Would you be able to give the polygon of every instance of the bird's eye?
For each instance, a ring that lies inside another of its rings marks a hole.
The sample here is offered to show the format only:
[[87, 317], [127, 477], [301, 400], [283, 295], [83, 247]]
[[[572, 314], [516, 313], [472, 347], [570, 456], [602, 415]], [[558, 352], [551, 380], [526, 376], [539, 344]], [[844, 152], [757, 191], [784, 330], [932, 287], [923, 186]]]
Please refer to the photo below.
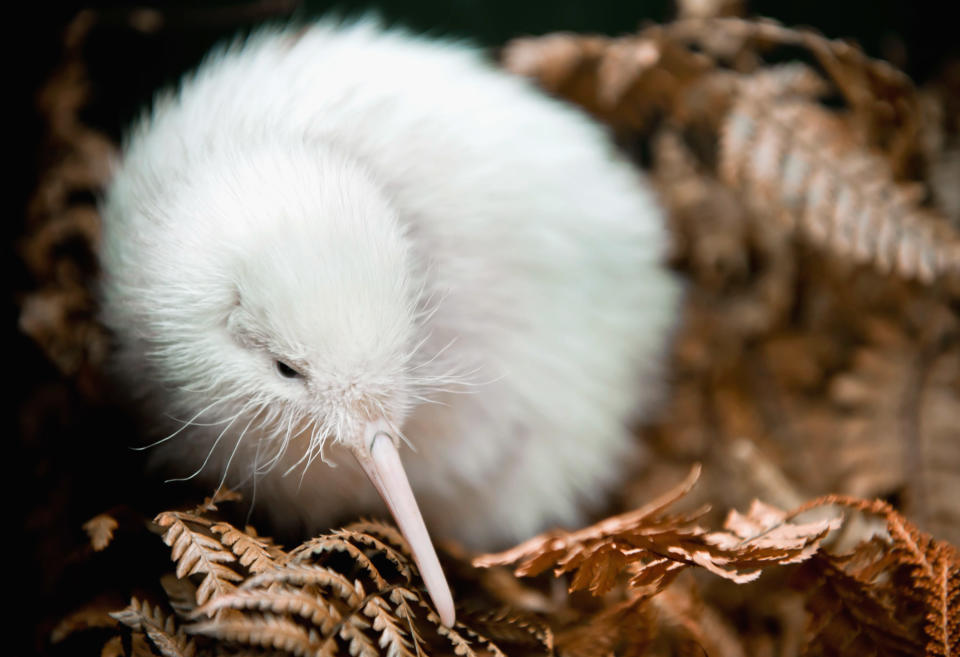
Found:
[[293, 368], [283, 361], [277, 360], [276, 363], [276, 368], [280, 375], [286, 378], [298, 378], [302, 376], [298, 371]]

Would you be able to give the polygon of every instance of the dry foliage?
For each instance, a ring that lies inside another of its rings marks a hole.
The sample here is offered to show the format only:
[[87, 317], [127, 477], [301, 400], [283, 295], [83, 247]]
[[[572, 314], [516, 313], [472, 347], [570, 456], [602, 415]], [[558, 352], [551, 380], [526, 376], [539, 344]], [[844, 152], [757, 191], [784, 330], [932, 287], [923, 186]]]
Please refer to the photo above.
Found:
[[[808, 654], [836, 654], [845, 650], [850, 654], [955, 655], [960, 653], [960, 552], [953, 546], [925, 535], [885, 503], [833, 495], [810, 502], [805, 509], [832, 504], [881, 517], [886, 531], [861, 542], [848, 552], [839, 555], [819, 554], [795, 572], [795, 585], [804, 591], [811, 618]], [[843, 637], [843, 643], [838, 645], [837, 637]]]
[[[229, 492], [190, 511], [166, 511], [153, 520], [176, 565], [175, 578], [164, 577], [165, 604], [161, 606], [134, 598], [128, 607], [108, 615], [132, 630], [128, 641], [166, 657], [190, 657], [242, 650], [250, 654], [268, 654], [275, 651], [299, 656], [349, 654], [353, 657], [412, 657], [425, 654], [504, 655], [499, 646], [479, 629], [459, 621], [453, 629], [444, 627], [430, 605], [405, 541], [394, 527], [375, 521], [360, 521], [308, 541], [289, 552], [249, 528], [242, 530], [212, 516], [221, 501], [236, 501], [237, 496]], [[476, 625], [496, 630], [500, 624], [510, 627], [503, 639], [512, 644], [523, 642], [538, 649], [535, 654], [548, 654], [552, 639], [549, 628], [513, 615], [485, 617]], [[74, 621], [61, 635], [85, 628]], [[104, 650], [116, 643], [112, 636]]]
[[734, 582], [743, 583], [756, 579], [765, 565], [796, 563], [808, 559], [818, 548], [826, 533], [840, 525], [838, 520], [827, 520], [801, 525], [785, 522], [785, 514], [756, 500], [746, 516], [733, 511], [728, 515], [723, 532], [710, 532], [695, 523], [706, 510], [686, 514], [662, 515], [666, 508], [689, 492], [699, 475], [699, 467], [693, 470], [685, 482], [666, 495], [642, 509], [606, 519], [595, 525], [572, 533], [558, 532], [536, 537], [505, 552], [476, 559], [473, 564], [481, 567], [516, 564], [515, 575], [520, 576], [536, 575], [552, 567], [555, 576], [573, 572], [569, 592], [585, 589], [598, 596], [608, 592], [622, 572], [629, 570], [631, 588], [649, 588], [648, 594], [655, 595], [668, 586], [685, 567], [696, 565]]
[[[688, 495], [700, 473], [696, 467], [684, 481], [645, 507], [573, 532], [548, 532], [507, 551], [474, 558], [473, 565], [485, 568], [511, 565], [517, 577], [534, 577], [548, 570], [567, 581], [566, 594], [530, 611], [536, 589], [494, 583], [480, 570], [468, 571], [458, 582], [489, 591], [463, 602], [483, 610], [464, 611], [454, 628], [444, 628], [432, 610], [402, 536], [391, 525], [362, 520], [285, 551], [269, 539], [212, 517], [217, 505], [206, 503], [194, 511], [167, 511], [153, 521], [176, 566], [176, 577], [164, 576], [162, 605], [133, 598], [127, 608], [104, 615], [102, 601], [82, 608], [64, 619], [53, 637], [59, 641], [76, 632], [122, 623], [129, 631], [106, 639], [103, 653], [129, 645], [134, 654], [188, 657], [226, 653], [411, 657], [418, 655], [552, 655], [587, 657], [615, 654], [645, 655], [702, 649], [706, 654], [745, 655], [747, 650], [726, 619], [701, 601], [691, 580], [676, 581], [694, 568], [741, 585], [757, 579], [763, 571], [787, 567], [809, 613], [804, 644], [808, 654], [955, 655], [960, 647], [960, 552], [924, 534], [885, 503], [833, 495], [817, 499], [788, 514], [755, 500], [747, 513], [729, 512], [722, 531], [709, 531], [698, 522], [704, 513], [674, 513], [668, 509]], [[880, 518], [884, 531], [872, 534], [823, 511], [836, 506]], [[498, 596], [512, 607], [496, 607]], [[844, 542], [853, 546], [835, 553]]]
[[[103, 579], [75, 592], [73, 607], [46, 612], [46, 633], [55, 654], [80, 654], [73, 643], [91, 636], [102, 655], [486, 655], [587, 657], [615, 655], [960, 655], [960, 558], [960, 484], [960, 62], [947, 63], [942, 74], [922, 89], [886, 62], [868, 58], [855, 45], [761, 19], [738, 18], [743, 3], [727, 0], [682, 0], [678, 20], [619, 38], [563, 34], [513, 41], [503, 52], [503, 65], [591, 112], [611, 127], [624, 151], [642, 161], [668, 213], [674, 240], [672, 264], [689, 282], [684, 318], [671, 358], [671, 387], [660, 418], [642, 431], [647, 463], [623, 486], [618, 513], [582, 530], [548, 532], [498, 555], [470, 556], [451, 547], [445, 558], [462, 622], [447, 631], [432, 612], [401, 535], [389, 525], [364, 520], [287, 550], [223, 514], [235, 496], [224, 490], [190, 511], [115, 513], [61, 519], [50, 523], [79, 528], [75, 550], [45, 546], [79, 568], [135, 550]], [[64, 378], [37, 392], [36, 417], [48, 407], [51, 387], [68, 388], [88, 400], [103, 400], [102, 368], [107, 344], [91, 294], [99, 219], [91, 199], [102, 190], [116, 146], [102, 130], [81, 120], [80, 110], [95, 100], [82, 46], [98, 16], [86, 11], [67, 30], [63, 61], [39, 95], [47, 155], [30, 207], [19, 251], [34, 282], [20, 297], [20, 329], [33, 338]], [[161, 536], [172, 558], [157, 569], [139, 541], [147, 523]], [[51, 600], [74, 591], [50, 575]], [[675, 486], [695, 461], [704, 464], [697, 488], [694, 473]]]

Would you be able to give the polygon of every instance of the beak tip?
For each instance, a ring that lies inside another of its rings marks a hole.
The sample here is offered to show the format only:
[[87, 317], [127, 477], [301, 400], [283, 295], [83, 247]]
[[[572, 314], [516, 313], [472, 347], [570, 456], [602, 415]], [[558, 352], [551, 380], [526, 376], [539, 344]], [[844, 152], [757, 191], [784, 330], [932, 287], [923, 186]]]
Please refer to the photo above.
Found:
[[438, 614], [442, 623], [445, 627], [452, 628], [456, 621], [455, 611], [451, 601], [450, 605], [446, 608], [441, 609], [438, 604]]

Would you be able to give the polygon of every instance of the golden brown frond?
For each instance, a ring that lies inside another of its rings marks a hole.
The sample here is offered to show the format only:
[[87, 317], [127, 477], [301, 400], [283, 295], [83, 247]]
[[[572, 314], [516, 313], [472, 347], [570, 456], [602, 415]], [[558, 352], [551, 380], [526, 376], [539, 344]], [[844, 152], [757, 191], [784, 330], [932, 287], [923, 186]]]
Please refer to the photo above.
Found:
[[301, 657], [307, 657], [319, 653], [323, 641], [315, 630], [305, 628], [289, 618], [265, 614], [247, 614], [242, 616], [230, 615], [222, 615], [195, 623], [190, 626], [191, 633], [225, 641], [261, 647], [279, 649]]
[[307, 564], [302, 564], [288, 561], [278, 568], [266, 571], [250, 578], [243, 583], [244, 589], [266, 588], [279, 583], [301, 586], [321, 587], [332, 592], [336, 596], [352, 606], [358, 605], [364, 596], [359, 581], [352, 582], [339, 572], [322, 566]]
[[396, 567], [401, 576], [409, 583], [417, 573], [416, 565], [411, 555], [405, 553], [406, 547], [397, 548], [392, 544], [387, 544], [375, 536], [368, 534], [362, 529], [352, 529], [358, 525], [363, 528], [363, 524], [355, 523], [355, 524], [333, 532], [335, 536], [351, 542], [361, 548], [370, 549], [387, 559], [392, 565]]
[[372, 519], [363, 519], [344, 526], [342, 531], [348, 533], [352, 536], [367, 539], [377, 539], [405, 557], [408, 562], [412, 561], [412, 555], [409, 550], [409, 546], [399, 530], [395, 527], [384, 522]]
[[504, 648], [508, 654], [532, 651], [536, 653], [552, 653], [554, 646], [554, 632], [548, 623], [539, 617], [510, 608], [502, 608], [498, 610], [471, 614], [465, 619], [465, 623]]
[[230, 609], [241, 611], [252, 610], [270, 613], [278, 617], [293, 616], [299, 617], [318, 627], [321, 633], [325, 636], [330, 634], [334, 626], [342, 621], [342, 616], [334, 605], [326, 601], [322, 597], [289, 587], [272, 587], [268, 589], [240, 589], [215, 598], [197, 610], [195, 616], [205, 615], [214, 618], [221, 610]]
[[221, 536], [220, 540], [224, 546], [229, 547], [236, 556], [240, 564], [253, 573], [257, 573], [272, 569], [285, 557], [283, 551], [271, 543], [259, 537], [250, 535], [224, 522], [219, 522], [211, 526], [211, 530]]
[[102, 551], [109, 545], [113, 538], [114, 534], [114, 530], [118, 527], [118, 523], [112, 516], [105, 514], [99, 514], [84, 523], [83, 528], [90, 538], [91, 545], [94, 551]]
[[202, 518], [206, 513], [214, 512], [219, 510], [218, 505], [224, 502], [237, 502], [242, 500], [242, 494], [225, 487], [221, 486], [210, 496], [204, 498], [203, 502], [195, 508], [194, 515]]
[[652, 587], [654, 592], [662, 590], [687, 566], [698, 565], [719, 576], [741, 583], [754, 580], [767, 565], [798, 563], [811, 557], [829, 531], [839, 526], [839, 520], [833, 519], [801, 524], [790, 521], [785, 513], [756, 501], [745, 516], [732, 511], [725, 523], [725, 532], [709, 532], [695, 523], [704, 511], [689, 514], [667, 515], [662, 513], [665, 507], [689, 491], [699, 472], [696, 467], [684, 482], [649, 507], [610, 518], [588, 528], [574, 532], [552, 532], [502, 553], [483, 556], [474, 560], [475, 565], [483, 567], [514, 564], [517, 576], [536, 575], [552, 567], [555, 576], [571, 573], [570, 591], [587, 590], [597, 596], [608, 591], [621, 573], [630, 571], [632, 587]]
[[720, 171], [725, 181], [743, 192], [760, 212], [774, 215], [818, 245], [857, 262], [871, 263], [881, 269], [929, 282], [940, 276], [960, 274], [960, 237], [944, 218], [920, 206], [916, 188], [896, 184], [885, 160], [864, 150], [850, 139], [847, 124], [826, 110], [809, 102], [775, 101], [746, 93], [733, 107], [723, 127], [720, 145]]
[[[844, 257], [926, 282], [960, 273], [960, 235], [945, 217], [921, 205], [917, 187], [897, 182], [915, 162], [921, 150], [919, 97], [910, 79], [886, 62], [870, 58], [849, 42], [828, 39], [811, 30], [788, 28], [768, 20], [713, 18], [679, 20], [666, 25], [646, 27], [634, 36], [618, 38], [559, 34], [516, 40], [505, 49], [503, 63], [509, 70], [535, 78], [547, 89], [581, 105], [614, 126], [636, 132], [649, 129], [652, 116], [667, 116], [674, 126], [695, 132], [704, 128], [719, 132], [721, 149], [719, 167], [723, 181], [746, 194], [757, 212], [788, 219], [817, 245]], [[800, 63], [762, 67], [762, 53], [778, 45], [807, 49], [822, 69], [827, 79]], [[846, 116], [816, 103], [833, 85], [850, 107]]]
[[133, 597], [128, 607], [121, 611], [112, 613], [111, 616], [131, 629], [144, 632], [152, 643], [164, 657], [193, 657], [196, 653], [196, 647], [192, 639], [188, 639], [182, 629], [177, 629], [173, 616], [165, 614], [158, 606], [151, 607], [150, 603], [142, 602]]
[[838, 632], [850, 638], [852, 651], [864, 654], [872, 650], [886, 654], [909, 655], [924, 652], [929, 656], [960, 655], [960, 553], [953, 546], [936, 540], [920, 531], [885, 502], [862, 500], [845, 496], [830, 495], [808, 502], [795, 513], [830, 505], [835, 505], [882, 518], [887, 534], [862, 541], [849, 553], [837, 555], [822, 553], [799, 571], [796, 584], [807, 592], [807, 608], [812, 613], [810, 646], [817, 651], [833, 650]]
[[197, 606], [197, 587], [189, 578], [179, 578], [173, 573], [166, 573], [161, 577], [160, 582], [169, 604], [180, 619], [191, 619]]
[[635, 592], [629, 599], [622, 601], [584, 618], [574, 625], [557, 633], [556, 644], [558, 653], [566, 657], [606, 657], [610, 655], [622, 655], [626, 657], [638, 657], [647, 654], [647, 649], [657, 631], [651, 608], [647, 604], [648, 596]]
[[61, 642], [74, 633], [92, 628], [99, 628], [114, 627], [118, 621], [110, 613], [117, 608], [111, 605], [109, 600], [96, 599], [71, 612], [60, 620], [50, 633], [50, 642], [54, 644]]
[[204, 575], [196, 594], [198, 605], [204, 605], [212, 598], [235, 590], [235, 583], [243, 579], [242, 575], [223, 564], [236, 562], [236, 557], [217, 540], [193, 526], [198, 524], [202, 526], [213, 524], [208, 520], [199, 515], [182, 512], [165, 512], [158, 515], [153, 522], [165, 530], [163, 537], [164, 543], [171, 547], [171, 559], [177, 563], [176, 575], [181, 578], [196, 574]]
[[[372, 596], [363, 607], [363, 613], [372, 619], [372, 626], [374, 630], [380, 632], [379, 647], [385, 650], [386, 657], [415, 657], [416, 653], [412, 642], [409, 638], [403, 622], [385, 600], [377, 596]], [[383, 654], [377, 652], [373, 654]]]
[[347, 554], [356, 564], [364, 569], [379, 590], [386, 588], [388, 584], [379, 571], [362, 549], [358, 547], [346, 538], [346, 533], [324, 535], [308, 540], [290, 553], [290, 560], [295, 563], [303, 563], [313, 558], [331, 552], [342, 552]]

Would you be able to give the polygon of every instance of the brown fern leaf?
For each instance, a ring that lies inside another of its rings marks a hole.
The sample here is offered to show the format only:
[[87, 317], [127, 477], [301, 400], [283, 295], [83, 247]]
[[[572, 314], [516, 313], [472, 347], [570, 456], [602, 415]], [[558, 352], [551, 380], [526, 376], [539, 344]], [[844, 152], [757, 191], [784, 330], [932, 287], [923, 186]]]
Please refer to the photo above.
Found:
[[95, 383], [109, 348], [109, 336], [97, 318], [97, 307], [90, 282], [95, 275], [97, 245], [100, 233], [99, 215], [94, 204], [78, 199], [101, 194], [110, 178], [117, 148], [106, 135], [89, 127], [81, 119], [81, 112], [87, 105], [91, 95], [91, 84], [84, 55], [87, 38], [98, 21], [96, 12], [87, 10], [78, 13], [66, 28], [62, 61], [37, 95], [37, 107], [44, 120], [44, 144], [47, 163], [39, 172], [37, 186], [28, 204], [24, 236], [18, 245], [20, 254], [33, 279], [30, 291], [21, 300], [18, 324], [21, 331], [35, 341], [49, 359], [62, 373], [75, 379], [84, 394], [98, 395]]
[[247, 590], [269, 588], [278, 584], [285, 584], [302, 587], [320, 587], [333, 592], [336, 597], [342, 600], [351, 607], [358, 607], [364, 596], [361, 585], [357, 582], [352, 582], [339, 572], [322, 566], [288, 562], [277, 568], [256, 575], [243, 582], [242, 588]]
[[91, 544], [94, 551], [101, 551], [105, 549], [113, 539], [114, 532], [118, 526], [117, 520], [107, 514], [99, 514], [84, 523], [83, 528], [90, 538]]
[[300, 590], [287, 587], [283, 588], [276, 587], [267, 590], [257, 589], [241, 589], [215, 598], [202, 607], [197, 609], [194, 616], [198, 617], [204, 615], [211, 617], [226, 609], [241, 611], [252, 610], [270, 613], [278, 617], [286, 617], [293, 616], [301, 618], [318, 628], [321, 635], [328, 636], [332, 634], [335, 627], [343, 620], [343, 616], [334, 605], [319, 596], [310, 594]]
[[632, 573], [631, 585], [635, 587], [653, 587], [654, 591], [663, 590], [685, 567], [698, 565], [722, 577], [740, 583], [756, 579], [764, 567], [776, 564], [798, 563], [811, 557], [829, 531], [840, 525], [837, 519], [802, 524], [790, 522], [785, 513], [756, 501], [746, 516], [732, 512], [728, 517], [723, 532], [709, 532], [694, 523], [702, 512], [684, 515], [663, 515], [663, 508], [689, 490], [700, 470], [696, 467], [684, 483], [647, 508], [610, 518], [588, 528], [574, 532], [553, 532], [531, 540], [501, 554], [484, 555], [473, 562], [480, 567], [514, 564], [517, 576], [537, 574], [552, 567], [556, 576], [573, 572], [570, 591], [586, 589], [595, 595], [604, 594], [622, 572]]
[[742, 637], [723, 620], [722, 616], [700, 599], [691, 579], [691, 586], [673, 586], [648, 600], [651, 610], [658, 620], [659, 631], [652, 650], [653, 654], [703, 654], [712, 657], [744, 657], [748, 654]]
[[[436, 617], [436, 631], [443, 637], [448, 640], [453, 649], [455, 654], [461, 657], [478, 657], [477, 653], [472, 646], [470, 641], [463, 637], [457, 629], [443, 626], [439, 621], [439, 617]], [[460, 628], [460, 622], [455, 627]]]
[[795, 513], [830, 505], [836, 505], [882, 518], [886, 524], [887, 536], [863, 540], [851, 553], [842, 555], [821, 554], [799, 571], [797, 585], [808, 592], [807, 609], [812, 613], [811, 646], [825, 655], [834, 649], [837, 631], [855, 639], [858, 651], [872, 650], [882, 654], [909, 655], [925, 651], [926, 656], [960, 655], [960, 553], [953, 546], [936, 540], [920, 531], [885, 502], [830, 495], [807, 503]]
[[60, 643], [76, 632], [82, 631], [92, 628], [102, 628], [115, 627], [117, 623], [116, 619], [111, 616], [110, 612], [117, 607], [115, 601], [101, 598], [85, 604], [71, 612], [60, 620], [50, 633], [49, 638], [51, 644]]
[[240, 564], [253, 573], [259, 573], [272, 569], [278, 565], [278, 560], [284, 559], [286, 555], [282, 550], [267, 540], [244, 532], [237, 529], [228, 523], [221, 522], [211, 525], [211, 531], [221, 536], [220, 540], [223, 545], [230, 548], [237, 558]]
[[485, 653], [497, 657], [507, 657], [499, 646], [485, 636], [474, 630], [462, 622], [456, 624], [458, 630], [465, 634], [473, 639], [474, 643], [481, 647]]
[[331, 552], [345, 552], [359, 567], [363, 568], [379, 590], [384, 590], [389, 584], [364, 551], [349, 540], [349, 533], [341, 531], [337, 533], [318, 536], [303, 543], [290, 553], [290, 561], [294, 563], [302, 563], [312, 558], [319, 557]]
[[554, 633], [549, 624], [536, 617], [507, 607], [496, 610], [473, 613], [463, 617], [463, 622], [475, 631], [496, 642], [508, 654], [552, 654], [554, 649]]
[[372, 626], [374, 630], [380, 633], [379, 646], [386, 651], [386, 657], [415, 657], [416, 653], [413, 644], [404, 628], [401, 620], [387, 602], [379, 596], [371, 596], [363, 608], [363, 613], [372, 619]]
[[604, 37], [559, 33], [537, 38], [523, 38], [512, 41], [505, 47], [502, 59], [504, 67], [511, 72], [534, 78], [548, 91], [577, 103], [615, 128], [636, 130], [644, 128], [657, 113], [697, 113], [685, 106], [691, 100], [703, 102], [709, 94], [692, 92], [714, 66], [709, 59], [665, 38], [660, 26], [654, 26], [634, 36], [615, 39]]
[[324, 643], [315, 630], [305, 628], [292, 619], [266, 614], [260, 615], [249, 614], [241, 616], [222, 615], [190, 625], [188, 629], [192, 634], [205, 636], [223, 641], [251, 646], [282, 650], [300, 657], [307, 657], [320, 653]]
[[656, 624], [648, 604], [649, 596], [635, 593], [628, 599], [605, 608], [594, 614], [580, 619], [577, 623], [558, 632], [556, 636], [556, 646], [558, 654], [568, 657], [606, 657], [610, 655], [621, 655], [625, 657], [640, 657], [647, 654], [647, 649], [656, 633]]
[[202, 503], [196, 507], [194, 514], [201, 517], [207, 513], [218, 511], [218, 504], [225, 502], [237, 502], [242, 500], [242, 494], [231, 489], [221, 486], [210, 496], [206, 497]]
[[[357, 526], [364, 527], [363, 523], [354, 523], [354, 524], [333, 532], [334, 535], [351, 542], [361, 548], [370, 550], [384, 557], [394, 565], [401, 576], [410, 584], [416, 573], [416, 567], [409, 552], [409, 548], [404, 542], [402, 551], [394, 548], [393, 544], [388, 544], [361, 529], [353, 529]], [[402, 540], [402, 535], [396, 533]]]
[[742, 60], [745, 53], [752, 54], [768, 50], [775, 46], [793, 46], [803, 48], [813, 55], [847, 102], [852, 114], [851, 127], [860, 132], [865, 143], [883, 150], [888, 164], [899, 178], [910, 165], [910, 158], [919, 151], [919, 98], [913, 84], [907, 76], [887, 62], [868, 57], [859, 47], [847, 41], [827, 38], [813, 30], [805, 28], [789, 28], [769, 19], [716, 18], [705, 20], [678, 20], [663, 27], [669, 38], [687, 46], [694, 44], [716, 59]]
[[669, 506], [690, 491], [699, 477], [701, 468], [696, 464], [684, 481], [666, 494], [640, 509], [606, 519], [590, 527], [571, 533], [561, 531], [551, 532], [535, 537], [501, 553], [483, 555], [473, 560], [473, 565], [484, 568], [500, 565], [509, 565], [521, 562], [517, 569], [518, 576], [534, 576], [543, 572], [553, 565], [553, 561], [565, 554], [566, 544], [574, 544], [578, 541], [598, 540], [614, 536], [629, 527], [640, 523], [644, 520]]
[[377, 539], [405, 557], [410, 563], [413, 558], [406, 540], [397, 528], [387, 523], [373, 519], [363, 519], [344, 526], [341, 530], [352, 535]]
[[196, 653], [196, 647], [193, 640], [187, 638], [182, 629], [177, 629], [173, 616], [165, 614], [158, 606], [153, 607], [148, 603], [132, 598], [128, 607], [120, 611], [110, 614], [113, 618], [134, 630], [144, 632], [155, 647], [166, 657], [193, 657]]
[[857, 262], [870, 263], [882, 271], [893, 270], [903, 276], [929, 282], [938, 277], [960, 275], [960, 237], [943, 216], [920, 207], [916, 189], [895, 183], [889, 165], [881, 158], [857, 145], [850, 137], [849, 127], [840, 119], [816, 104], [791, 100], [777, 101], [745, 93], [726, 117], [721, 135], [720, 172], [724, 181], [740, 190], [758, 211], [782, 218], [790, 228], [798, 229], [814, 243]]
[[338, 636], [347, 642], [349, 654], [353, 657], [379, 657], [380, 653], [373, 639], [367, 634], [367, 630], [371, 628], [371, 624], [356, 613], [347, 617], [339, 626]]
[[836, 455], [835, 462], [843, 483], [832, 490], [859, 497], [881, 496], [898, 489], [904, 492], [900, 511], [922, 530], [954, 544], [960, 543], [960, 423], [960, 353], [960, 318], [935, 299], [914, 298], [909, 302], [912, 319], [867, 317], [862, 326], [865, 342], [852, 352], [850, 366], [829, 380], [829, 406], [825, 409], [840, 419], [834, 436], [825, 436], [823, 448]]
[[204, 605], [212, 598], [235, 590], [234, 582], [242, 581], [244, 576], [222, 564], [235, 562], [237, 557], [214, 538], [191, 526], [195, 524], [210, 525], [210, 521], [198, 515], [182, 512], [163, 512], [154, 519], [155, 524], [165, 529], [163, 536], [164, 543], [172, 548], [171, 559], [177, 563], [176, 575], [181, 578], [196, 574], [203, 574], [203, 579], [197, 591], [197, 605]]
[[167, 602], [176, 614], [183, 619], [190, 619], [197, 606], [197, 586], [187, 578], [179, 578], [173, 573], [167, 573], [161, 577], [160, 583], [167, 597]]
[[413, 591], [401, 586], [396, 586], [391, 589], [388, 595], [389, 599], [394, 605], [394, 611], [397, 617], [405, 623], [413, 645], [418, 655], [421, 653], [421, 647], [426, 643], [418, 628], [417, 617], [412, 605], [422, 602], [422, 597]]

